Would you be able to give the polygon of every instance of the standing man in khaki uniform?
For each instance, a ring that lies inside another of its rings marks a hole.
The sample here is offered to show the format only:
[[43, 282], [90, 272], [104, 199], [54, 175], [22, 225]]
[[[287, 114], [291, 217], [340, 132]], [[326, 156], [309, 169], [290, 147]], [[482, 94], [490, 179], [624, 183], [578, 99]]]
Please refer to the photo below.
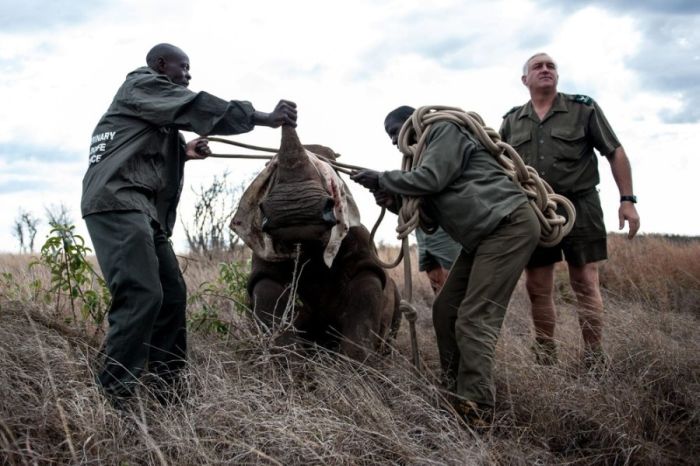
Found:
[[555, 315], [553, 292], [555, 263], [562, 260], [562, 252], [568, 264], [570, 282], [579, 302], [579, 317], [584, 343], [584, 361], [589, 368], [606, 359], [601, 345], [603, 304], [599, 286], [598, 262], [607, 258], [606, 232], [597, 189], [599, 174], [594, 148], [607, 158], [620, 193], [619, 228], [623, 229], [625, 221], [629, 223], [628, 239], [635, 237], [640, 225], [632, 183], [631, 167], [625, 152], [598, 105], [589, 97], [581, 95], [570, 95], [557, 92], [558, 73], [556, 64], [550, 56], [544, 53], [538, 53], [527, 60], [523, 69], [522, 83], [529, 89], [531, 100], [523, 106], [514, 108], [505, 115], [500, 131], [504, 140], [514, 147], [528, 165], [534, 167], [556, 192], [565, 196], [573, 202], [577, 213], [576, 221], [573, 229], [558, 246], [550, 248], [537, 248], [526, 268], [526, 285], [532, 306], [532, 313], [536, 334], [536, 356], [539, 363], [552, 365], [556, 360], [556, 346], [554, 341]]
[[[449, 236], [461, 245], [461, 250], [433, 307], [433, 320], [445, 385], [454, 396], [455, 409], [472, 425], [481, 426], [492, 415], [495, 391], [492, 375], [494, 351], [511, 294], [540, 236], [540, 224], [521, 189], [510, 180], [495, 158], [465, 129], [452, 122], [440, 121], [432, 125], [419, 166], [410, 171], [393, 170], [381, 173], [370, 170], [357, 171], [351, 178], [373, 192], [377, 203], [395, 211], [400, 200], [396, 195], [421, 196], [424, 210]], [[403, 105], [388, 114], [385, 120], [385, 129], [395, 146], [402, 126], [415, 109]]]

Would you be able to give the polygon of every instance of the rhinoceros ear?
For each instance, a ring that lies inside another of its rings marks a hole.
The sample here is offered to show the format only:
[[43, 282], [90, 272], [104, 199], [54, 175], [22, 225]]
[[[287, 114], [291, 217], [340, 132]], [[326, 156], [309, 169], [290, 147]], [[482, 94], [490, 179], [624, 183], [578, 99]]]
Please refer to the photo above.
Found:
[[315, 144], [304, 144], [305, 149], [328, 160], [335, 161], [340, 155], [335, 152], [330, 148], [326, 146]]

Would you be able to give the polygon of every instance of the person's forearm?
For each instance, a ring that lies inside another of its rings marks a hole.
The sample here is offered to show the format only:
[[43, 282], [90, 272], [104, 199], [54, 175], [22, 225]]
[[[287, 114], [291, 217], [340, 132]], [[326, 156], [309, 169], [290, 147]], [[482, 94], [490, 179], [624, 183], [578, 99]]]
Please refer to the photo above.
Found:
[[628, 196], [634, 194], [631, 167], [629, 160], [622, 146], [620, 146], [609, 156], [607, 157], [611, 167], [612, 174], [621, 196]]
[[253, 123], [256, 125], [270, 126], [270, 118], [269, 113], [262, 112], [256, 110], [253, 114]]

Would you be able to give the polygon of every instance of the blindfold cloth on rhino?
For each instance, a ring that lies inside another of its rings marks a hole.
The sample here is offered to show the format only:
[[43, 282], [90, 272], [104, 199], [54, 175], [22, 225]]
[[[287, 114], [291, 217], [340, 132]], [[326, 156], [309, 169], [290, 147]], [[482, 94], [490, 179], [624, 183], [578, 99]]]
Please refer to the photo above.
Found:
[[[294, 248], [274, 240], [271, 235], [263, 231], [263, 213], [260, 208], [261, 203], [271, 188], [279, 164], [277, 154], [257, 176], [243, 194], [230, 226], [246, 244], [260, 257], [268, 261], [281, 261], [293, 258], [296, 253]], [[333, 212], [337, 221], [330, 231], [330, 235], [323, 254], [325, 264], [330, 268], [344, 238], [350, 227], [360, 226], [360, 213], [347, 186], [333, 168], [319, 156], [305, 149], [305, 151], [310, 163], [314, 166], [325, 189], [334, 202]]]

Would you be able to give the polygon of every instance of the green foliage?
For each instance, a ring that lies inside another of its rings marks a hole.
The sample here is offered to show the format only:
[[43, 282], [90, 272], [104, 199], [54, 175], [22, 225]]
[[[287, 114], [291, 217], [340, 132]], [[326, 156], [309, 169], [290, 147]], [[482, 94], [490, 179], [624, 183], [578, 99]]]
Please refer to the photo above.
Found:
[[208, 302], [203, 301], [199, 310], [191, 314], [189, 321], [190, 328], [194, 331], [199, 331], [207, 334], [212, 333], [224, 336], [228, 334], [229, 330], [229, 324], [220, 318], [218, 308], [209, 304]]
[[[8, 299], [17, 300], [26, 299], [26, 288], [16, 280], [12, 273], [8, 272], [2, 272], [0, 275], [0, 296]], [[43, 290], [42, 283], [40, 279], [34, 279], [29, 283], [28, 288], [32, 300], [35, 301], [41, 300], [46, 301], [48, 296]]]
[[5, 297], [11, 299], [17, 299], [20, 292], [20, 288], [18, 284], [11, 273], [7, 272], [2, 272], [0, 275], [0, 296]]
[[247, 310], [247, 283], [249, 275], [249, 263], [233, 262], [219, 263], [219, 276], [212, 282], [205, 282], [200, 285], [198, 290], [189, 297], [190, 305], [194, 304], [199, 309], [191, 314], [189, 321], [190, 327], [194, 330], [223, 335], [228, 334], [230, 324], [222, 320], [221, 314], [226, 310], [241, 314]]
[[239, 310], [243, 311], [248, 307], [244, 304], [248, 301], [247, 290], [247, 283], [250, 275], [248, 271], [249, 267], [248, 263], [244, 264], [232, 261], [232, 262], [219, 264], [219, 275], [217, 279], [217, 283], [236, 304]]
[[[85, 241], [81, 236], [74, 233], [75, 226], [51, 222], [52, 228], [48, 237], [41, 249], [40, 259], [32, 262], [29, 266], [43, 265], [49, 269], [51, 276], [51, 287], [48, 291], [55, 295], [57, 310], [60, 304], [61, 296], [68, 296], [74, 320], [77, 320], [76, 307], [79, 306], [81, 316], [84, 321], [90, 319], [96, 326], [101, 327], [110, 303], [110, 294], [105, 282], [95, 271], [86, 258], [91, 249], [85, 246]], [[34, 290], [41, 287], [41, 283], [33, 283]]]

